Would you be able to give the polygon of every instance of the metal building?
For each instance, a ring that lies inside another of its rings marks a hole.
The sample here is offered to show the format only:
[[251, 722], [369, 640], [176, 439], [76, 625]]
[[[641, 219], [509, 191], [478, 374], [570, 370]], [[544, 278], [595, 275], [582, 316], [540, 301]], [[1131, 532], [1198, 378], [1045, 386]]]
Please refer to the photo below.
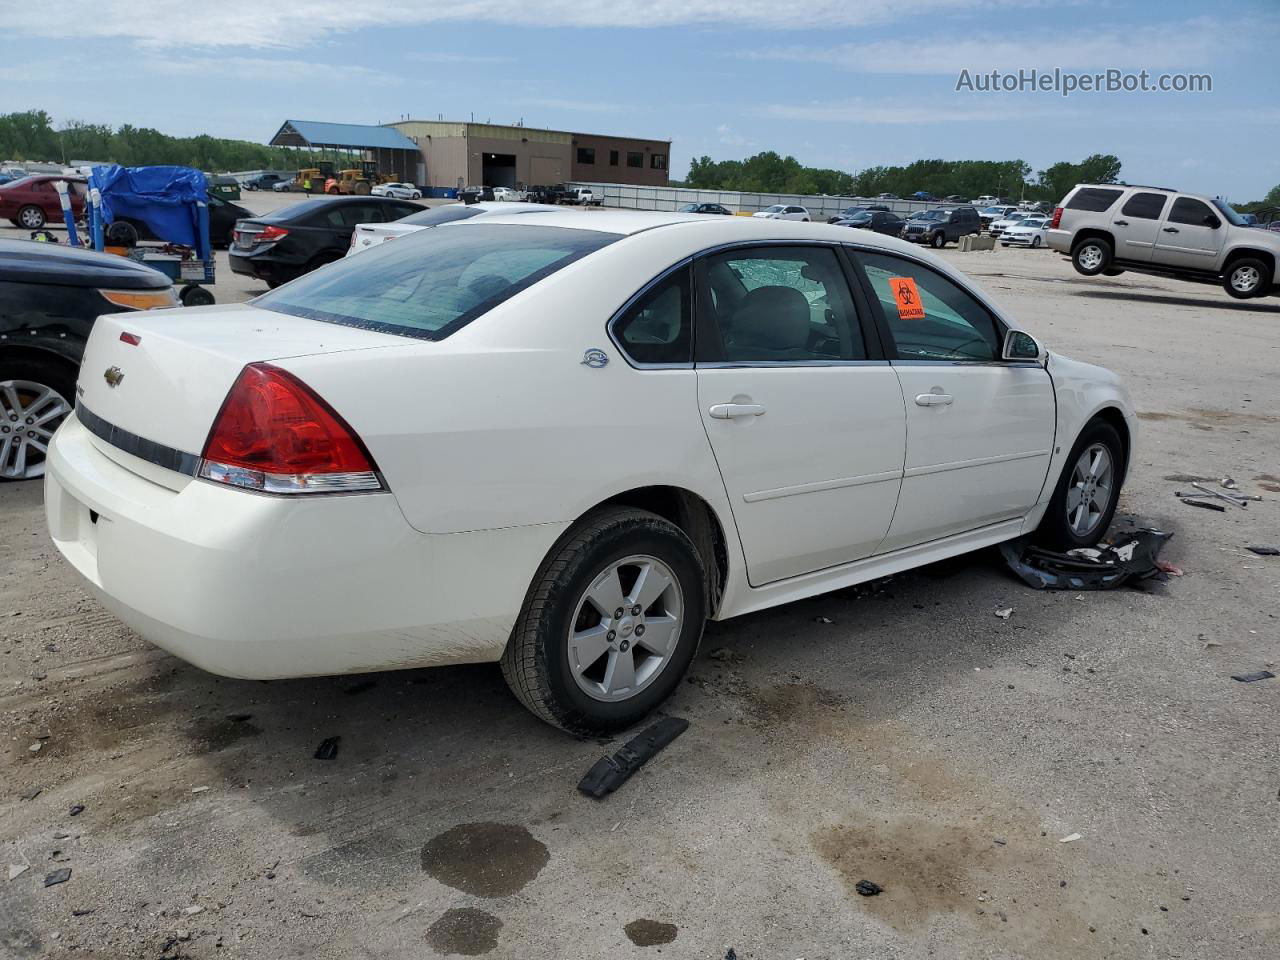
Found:
[[308, 121], [286, 120], [268, 144], [272, 146], [301, 148], [320, 153], [327, 160], [331, 154], [336, 167], [342, 169], [362, 160], [376, 162], [380, 172], [402, 181], [421, 183], [423, 171], [422, 156], [416, 144], [391, 127]]

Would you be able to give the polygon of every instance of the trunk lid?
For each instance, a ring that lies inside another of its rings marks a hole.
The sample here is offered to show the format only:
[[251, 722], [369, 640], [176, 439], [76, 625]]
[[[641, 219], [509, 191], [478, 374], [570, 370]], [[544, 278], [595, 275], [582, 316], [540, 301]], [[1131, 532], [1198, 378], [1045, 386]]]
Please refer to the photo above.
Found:
[[[240, 370], [249, 363], [309, 355], [404, 346], [417, 342], [402, 337], [291, 316], [242, 304], [103, 315], [96, 320], [85, 351], [76, 390], [77, 402], [106, 424], [171, 449], [199, 456], [210, 428]], [[102, 441], [97, 446], [122, 464], [109, 445]]]
[[358, 225], [353, 232], [350, 247], [346, 256], [351, 256], [366, 249], [377, 246], [383, 242], [401, 237], [426, 228], [421, 226], [391, 222], [377, 224], [371, 223]]

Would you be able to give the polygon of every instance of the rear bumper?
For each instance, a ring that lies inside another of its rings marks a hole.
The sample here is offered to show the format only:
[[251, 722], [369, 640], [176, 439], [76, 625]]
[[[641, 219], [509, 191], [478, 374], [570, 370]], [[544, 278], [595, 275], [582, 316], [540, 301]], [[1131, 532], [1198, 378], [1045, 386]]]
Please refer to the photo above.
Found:
[[1071, 253], [1071, 240], [1073, 235], [1071, 231], [1055, 228], [1050, 228], [1046, 234], [1046, 242], [1048, 247], [1055, 251], [1063, 253]]
[[539, 562], [566, 525], [545, 525], [448, 535], [424, 535], [410, 528], [391, 494], [320, 497], [300, 501], [254, 494], [174, 475], [173, 489], [146, 480], [102, 453], [95, 440], [73, 415], [57, 433], [50, 447], [45, 484], [46, 518], [53, 542], [105, 606], [147, 640], [204, 669], [226, 676], [262, 679], [361, 672], [441, 664], [498, 660]]

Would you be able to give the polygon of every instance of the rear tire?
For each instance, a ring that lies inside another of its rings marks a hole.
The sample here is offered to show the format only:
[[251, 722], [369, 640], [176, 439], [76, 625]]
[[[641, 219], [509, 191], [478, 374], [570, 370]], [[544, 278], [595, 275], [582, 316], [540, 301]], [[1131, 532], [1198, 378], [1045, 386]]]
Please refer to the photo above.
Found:
[[1088, 237], [1077, 244], [1072, 251], [1072, 262], [1076, 271], [1086, 276], [1094, 276], [1104, 272], [1109, 268], [1113, 259], [1113, 252], [1110, 242], [1100, 237]]
[[[1094, 419], [1085, 426], [1068, 456], [1052, 498], [1034, 536], [1036, 542], [1050, 549], [1063, 550], [1094, 546], [1109, 528], [1116, 509], [1126, 465], [1123, 445], [1117, 430], [1104, 420]], [[1102, 451], [1102, 465], [1095, 467], [1095, 456]], [[1089, 482], [1090, 470], [1096, 471], [1093, 482]], [[1098, 494], [1105, 490], [1105, 504]]]
[[1268, 267], [1264, 262], [1258, 258], [1246, 257], [1232, 262], [1224, 273], [1223, 280], [1223, 287], [1230, 296], [1237, 299], [1248, 299], [1265, 295], [1270, 288]]
[[[537, 572], [501, 660], [502, 675], [520, 702], [540, 719], [576, 735], [611, 732], [638, 722], [674, 692], [695, 654], [706, 618], [705, 575], [697, 551], [682, 530], [655, 514], [628, 508], [604, 508], [584, 518], [556, 543]], [[604, 609], [618, 602], [617, 610]]]
[[24, 358], [0, 362], [0, 482], [34, 479], [44, 475], [47, 446], [54, 431], [73, 409], [77, 371], [71, 364], [54, 359]]
[[180, 299], [184, 307], [196, 307], [213, 305], [215, 301], [214, 295], [203, 287], [195, 285], [187, 285], [182, 288], [179, 294]]

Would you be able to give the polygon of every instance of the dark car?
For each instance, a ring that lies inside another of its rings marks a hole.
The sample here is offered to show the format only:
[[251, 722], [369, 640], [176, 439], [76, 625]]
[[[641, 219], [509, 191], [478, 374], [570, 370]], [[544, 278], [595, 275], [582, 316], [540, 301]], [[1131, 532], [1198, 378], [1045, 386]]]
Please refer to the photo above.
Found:
[[701, 214], [726, 215], [734, 215], [728, 208], [716, 203], [688, 203], [678, 208], [677, 212]]
[[971, 206], [961, 206], [953, 209], [933, 209], [914, 215], [906, 224], [901, 234], [902, 238], [913, 242], [926, 243], [935, 248], [942, 248], [947, 242], [958, 241], [961, 236], [981, 233], [982, 222], [977, 210]]
[[965, 205], [969, 204], [970, 200], [959, 195], [949, 195], [942, 201], [948, 204]]
[[[240, 220], [254, 217], [253, 213], [244, 207], [222, 199], [214, 194], [210, 193], [208, 199], [209, 232], [211, 244], [215, 247], [231, 247], [235, 225]], [[134, 227], [140, 240], [159, 240], [145, 223], [135, 218], [117, 216], [113, 222], [127, 221]]]
[[827, 222], [833, 224], [843, 220], [849, 219], [861, 213], [868, 211], [872, 211], [891, 212], [890, 207], [884, 204], [873, 204], [854, 205], [846, 208], [836, 215], [828, 218]]
[[474, 203], [482, 201], [487, 201], [491, 202], [495, 200], [492, 186], [468, 186], [459, 191], [458, 198], [465, 203]]
[[0, 239], [0, 480], [29, 479], [43, 475], [45, 450], [54, 430], [72, 409], [83, 350], [95, 318], [103, 314], [180, 305], [169, 278], [156, 270], [123, 257], [55, 243]]
[[54, 187], [55, 182], [61, 180], [68, 184], [73, 214], [77, 220], [83, 218], [86, 193], [85, 180], [81, 178], [52, 175], [32, 175], [0, 184], [0, 216], [9, 219], [12, 224], [26, 229], [35, 230], [43, 228], [47, 222], [52, 221], [61, 224], [63, 219], [59, 196]]
[[837, 221], [836, 225], [856, 228], [869, 229], [875, 232], [892, 236], [898, 236], [905, 225], [906, 221], [891, 212], [881, 211], [862, 211], [849, 218]]
[[305, 200], [264, 216], [245, 219], [236, 224], [229, 260], [233, 272], [262, 280], [273, 288], [323, 265], [343, 258], [350, 246], [352, 233], [357, 224], [391, 222], [423, 210], [422, 205], [397, 199], [371, 196], [330, 196]]
[[265, 173], [249, 178], [243, 182], [244, 188], [250, 191], [268, 190], [272, 190], [277, 183], [292, 179], [273, 173]]

